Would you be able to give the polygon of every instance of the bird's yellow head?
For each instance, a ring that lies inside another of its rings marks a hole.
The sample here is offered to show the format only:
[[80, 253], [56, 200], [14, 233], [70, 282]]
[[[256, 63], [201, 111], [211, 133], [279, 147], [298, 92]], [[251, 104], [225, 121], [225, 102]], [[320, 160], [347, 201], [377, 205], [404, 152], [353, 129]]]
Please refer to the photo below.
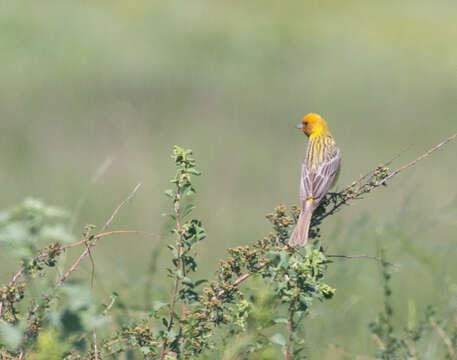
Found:
[[318, 135], [327, 133], [329, 132], [328, 127], [326, 122], [320, 115], [313, 113], [309, 113], [302, 119], [301, 123], [296, 126], [300, 129], [309, 137], [313, 137]]

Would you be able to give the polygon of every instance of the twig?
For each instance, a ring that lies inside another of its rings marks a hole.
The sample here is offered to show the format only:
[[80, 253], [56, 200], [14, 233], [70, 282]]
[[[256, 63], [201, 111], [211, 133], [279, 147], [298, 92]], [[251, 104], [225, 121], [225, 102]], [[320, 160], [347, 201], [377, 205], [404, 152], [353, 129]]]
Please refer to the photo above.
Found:
[[[398, 168], [391, 173], [383, 179], [374, 183], [368, 181], [362, 185], [360, 185], [361, 181], [359, 180], [355, 183], [356, 185], [359, 184], [358, 191], [365, 187], [363, 194], [372, 191], [373, 189], [385, 184], [393, 177], [397, 175], [401, 172], [414, 165], [419, 161], [424, 159], [443, 146], [453, 140], [457, 137], [457, 132], [437, 145], [433, 147], [423, 154], [414, 160]], [[327, 217], [334, 214], [341, 206], [346, 205], [348, 201], [356, 198], [362, 195], [362, 192], [358, 193], [351, 193], [349, 192], [345, 194], [345, 189], [339, 193], [335, 195], [344, 195], [342, 199], [336, 202], [330, 210], [316, 218], [312, 219], [311, 227], [317, 226]], [[362, 177], [362, 179], [374, 174], [379, 167]], [[351, 188], [354, 184], [353, 184], [345, 188]]]
[[[248, 278], [252, 275], [256, 273], [264, 267], [268, 262], [263, 262], [259, 264], [255, 270], [255, 271], [248, 273], [244, 274], [238, 278], [233, 282], [232, 286], [236, 287], [237, 286]], [[215, 295], [214, 298], [219, 298], [225, 294], [225, 290], [220, 290], [216, 297]]]
[[335, 258], [354, 259], [360, 258], [371, 259], [376, 260], [384, 265], [388, 265], [391, 266], [397, 270], [401, 267], [397, 264], [387, 261], [382, 258], [374, 256], [366, 255], [336, 255], [332, 254], [330, 255], [325, 255], [326, 257], [331, 258]]
[[452, 342], [445, 332], [435, 321], [431, 321], [430, 323], [435, 329], [444, 342], [447, 347], [447, 349], [450, 359], [454, 360], [456, 359], [455, 354], [455, 352], [453, 348]]
[[[119, 234], [126, 234], [130, 233], [133, 234], [141, 234], [156, 237], [161, 237], [160, 235], [154, 234], [149, 232], [136, 230], [114, 230], [112, 231], [100, 233], [96, 235], [93, 236], [93, 239], [99, 239], [106, 236], [110, 235]], [[72, 243], [61, 247], [61, 250], [65, 250], [74, 247], [81, 245], [85, 243], [84, 239], [77, 242]], [[94, 244], [89, 242], [89, 246], [94, 246]]]
[[[122, 207], [130, 201], [141, 186], [139, 183], [133, 190], [127, 198], [117, 206], [110, 217], [103, 226], [101, 231], [98, 235], [98, 237], [94, 237], [91, 246], [95, 246], [97, 240], [102, 237], [101, 235], [105, 232], [107, 228], [113, 220], [116, 215]], [[86, 246], [85, 250], [81, 254], [76, 260], [65, 274], [56, 284], [54, 288], [55, 289], [59, 288], [69, 276], [73, 273], [84, 258], [88, 255], [89, 251], [89, 247]], [[32, 320], [34, 315], [40, 308], [40, 304], [37, 304], [30, 313], [28, 317], [28, 321]], [[82, 243], [86, 243], [87, 239], [85, 238]], [[86, 234], [86, 238], [88, 236], [89, 230]]]
[[407, 164], [402, 166], [394, 171], [388, 176], [379, 183], [379, 185], [381, 185], [388, 181], [388, 180], [402, 171], [414, 165], [419, 161], [422, 160], [449, 142], [453, 140], [457, 137], [457, 133], [456, 133], [446, 139], [423, 154], [414, 160]]
[[88, 243], [88, 240], [90, 236], [90, 232], [91, 230], [92, 229], [88, 228], [84, 239], [83, 242], [86, 246], [84, 251], [83, 252], [64, 275], [56, 284], [54, 288], [55, 289], [56, 289], [61, 286], [66, 279], [71, 275], [71, 273], [75, 271], [77, 267], [85, 256], [90, 253], [90, 247]]
[[[91, 228], [88, 228], [84, 242], [87, 245], [84, 251], [67, 272], [62, 279], [60, 279], [55, 288], [61, 286], [65, 280], [77, 267], [83, 258], [88, 254], [91, 261], [91, 289], [93, 289], [94, 280], [95, 272], [95, 266], [90, 249], [90, 247], [87, 241], [88, 241], [90, 233]], [[133, 190], [127, 198], [117, 206], [111, 216], [106, 222], [102, 228], [100, 233], [104, 233], [115, 217], [121, 208], [125, 205], [130, 201], [141, 186], [140, 182]], [[99, 360], [99, 355], [98, 351], [96, 330], [95, 328], [91, 331], [93, 332], [94, 350], [94, 354], [95, 360]], [[98, 238], [94, 238], [93, 245], [95, 245]]]
[[[91, 246], [95, 246], [97, 240], [102, 237], [106, 235], [105, 231], [111, 223], [121, 208], [125, 205], [130, 201], [141, 186], [139, 183], [133, 190], [127, 198], [117, 206], [110, 217], [106, 222], [102, 228], [100, 233], [94, 236]], [[85, 250], [81, 254], [78, 258], [73, 264], [67, 272], [59, 281], [54, 288], [60, 287], [66, 279], [70, 276], [72, 272], [74, 272], [82, 260], [88, 255], [89, 251], [89, 247], [86, 246]], [[87, 239], [82, 242], [86, 244]], [[87, 235], [90, 232], [88, 231]]]
[[[127, 233], [136, 234], [141, 234], [156, 237], [161, 237], [160, 235], [154, 234], [149, 232], [136, 230], [113, 230], [113, 231], [98, 233], [97, 235], [93, 235], [93, 239], [100, 239], [106, 236], [118, 234], [129, 234]], [[85, 239], [66, 245], [60, 247], [59, 250], [63, 251], [71, 248], [79, 246], [87, 243], [91, 247], [95, 245], [94, 242], [89, 242]], [[18, 280], [24, 276], [25, 272], [25, 267], [26, 266], [22, 265], [18, 272], [15, 274], [7, 286], [10, 288], [15, 285]], [[30, 262], [42, 261], [50, 255], [47, 253], [42, 253], [37, 256], [33, 258]], [[3, 312], [3, 304], [7, 294], [3, 294], [0, 303], [0, 318], [2, 318]]]
[[105, 232], [108, 227], [111, 223], [121, 208], [129, 202], [135, 195], [142, 185], [141, 183], [140, 183], [136, 185], [136, 186], [132, 191], [128, 197], [123, 202], [119, 204], [112, 214], [111, 216], [101, 229], [101, 233]]
[[[380, 167], [384, 167], [388, 166], [394, 161], [400, 157], [401, 157], [401, 155], [408, 151], [412, 146], [413, 145], [410, 145], [401, 151], [388, 161], [381, 165], [380, 166]], [[362, 181], [363, 180], [370, 176], [374, 175], [377, 169], [372, 169], [364, 175], [359, 178], [356, 182], [356, 184], [360, 184]]]

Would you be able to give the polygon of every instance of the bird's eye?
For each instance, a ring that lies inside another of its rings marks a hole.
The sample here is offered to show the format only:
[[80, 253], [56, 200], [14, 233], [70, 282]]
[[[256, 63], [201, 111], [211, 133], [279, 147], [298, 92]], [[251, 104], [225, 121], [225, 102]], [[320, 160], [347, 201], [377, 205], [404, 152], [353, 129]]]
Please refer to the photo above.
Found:
[[309, 125], [307, 124], [309, 123], [305, 121], [303, 124], [305, 126]]

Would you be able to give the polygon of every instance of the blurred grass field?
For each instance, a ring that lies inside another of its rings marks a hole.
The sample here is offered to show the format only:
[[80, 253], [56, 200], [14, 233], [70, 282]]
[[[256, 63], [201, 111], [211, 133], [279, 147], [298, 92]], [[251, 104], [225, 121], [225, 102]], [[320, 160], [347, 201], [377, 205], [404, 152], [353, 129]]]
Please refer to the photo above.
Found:
[[[307, 140], [293, 127], [306, 112], [318, 112], [326, 118], [343, 154], [343, 167], [337, 188], [341, 188], [363, 173], [410, 147], [393, 166], [404, 164], [457, 130], [457, 3], [450, 1], [311, 1], [191, 2], [165, 1], [32, 2], [5, 0], [0, 8], [0, 160], [1, 208], [7, 208], [29, 195], [73, 211], [81, 198], [86, 198], [74, 227], [78, 236], [87, 222], [101, 226], [115, 207], [139, 181], [144, 185], [132, 203], [116, 218], [113, 228], [139, 229], [165, 235], [168, 203], [163, 194], [174, 171], [169, 157], [173, 144], [193, 149], [203, 176], [197, 180], [197, 215], [203, 219], [209, 237], [199, 249], [200, 273], [210, 277], [226, 248], [253, 242], [270, 231], [264, 215], [279, 203], [292, 204], [298, 201], [298, 175]], [[393, 180], [391, 184], [329, 218], [323, 226], [322, 241], [329, 254], [373, 254], [386, 247], [390, 260], [402, 266], [393, 279], [397, 323], [414, 322], [429, 302], [446, 308], [457, 295], [456, 238], [457, 225], [456, 144], [451, 144]], [[340, 261], [330, 267], [330, 283], [338, 289], [333, 302], [317, 306], [306, 335], [312, 359], [339, 359], [328, 345], [337, 343], [353, 354], [371, 354], [376, 348], [366, 327], [380, 309], [382, 292], [376, 262], [361, 259]], [[96, 248], [96, 286], [101, 297], [107, 297], [114, 288], [123, 287], [125, 300], [142, 305], [145, 277], [153, 250], [164, 247], [168, 240], [125, 236], [103, 240]], [[170, 287], [164, 271], [169, 256], [163, 249], [152, 289], [161, 293]], [[2, 258], [0, 280], [4, 283], [18, 265]], [[113, 163], [95, 184], [90, 180], [107, 158], [114, 158]], [[80, 276], [86, 278], [90, 271], [88, 264]]]

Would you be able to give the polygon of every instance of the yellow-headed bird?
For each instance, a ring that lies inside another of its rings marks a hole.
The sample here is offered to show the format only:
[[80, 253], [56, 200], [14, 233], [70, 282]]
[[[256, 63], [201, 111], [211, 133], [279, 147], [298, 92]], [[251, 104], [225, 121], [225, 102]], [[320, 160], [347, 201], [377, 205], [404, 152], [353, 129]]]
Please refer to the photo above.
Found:
[[289, 245], [294, 246], [298, 245], [303, 247], [307, 242], [309, 229], [313, 211], [317, 208], [322, 199], [333, 184], [339, 169], [341, 158], [341, 152], [337, 146], [328, 128], [326, 121], [318, 114], [310, 113], [304, 117], [298, 127], [310, 138], [303, 162], [300, 181], [300, 190], [301, 212], [296, 226], [289, 241]]

